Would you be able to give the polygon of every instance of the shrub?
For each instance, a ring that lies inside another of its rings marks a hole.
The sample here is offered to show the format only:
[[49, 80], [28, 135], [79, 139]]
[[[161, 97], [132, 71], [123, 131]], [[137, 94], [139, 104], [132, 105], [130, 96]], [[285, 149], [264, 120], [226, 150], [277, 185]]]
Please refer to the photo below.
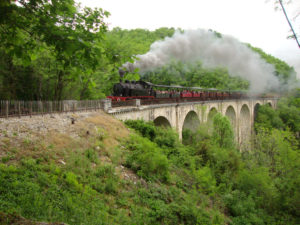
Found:
[[134, 129], [135, 130], [144, 137], [156, 143], [159, 147], [166, 148], [174, 148], [179, 143], [178, 134], [174, 131], [171, 129], [160, 127], [155, 127], [154, 123], [152, 122], [146, 122], [142, 120], [128, 120], [124, 123], [128, 126]]
[[153, 122], [146, 122], [142, 120], [126, 120], [125, 123], [128, 126], [139, 132], [142, 136], [147, 138], [152, 141], [153, 141], [156, 136], [156, 130]]
[[178, 134], [174, 131], [172, 129], [168, 129], [160, 127], [156, 127], [155, 132], [155, 137], [154, 141], [159, 147], [164, 148], [168, 148], [172, 149], [179, 145], [179, 143]]
[[169, 180], [169, 163], [167, 157], [163, 153], [157, 146], [157, 145], [151, 142], [147, 139], [140, 137], [136, 135], [132, 135], [130, 140], [128, 144], [128, 148], [132, 151], [127, 159], [126, 164], [135, 171], [136, 171], [138, 175], [148, 180], [158, 179], [165, 182]]
[[98, 154], [94, 149], [88, 149], [85, 151], [85, 155], [91, 162], [96, 163], [98, 162], [99, 155]]
[[87, 185], [83, 186], [78, 180], [76, 175], [71, 172], [60, 173], [53, 165], [37, 165], [33, 159], [24, 159], [22, 165], [18, 166], [7, 166], [0, 163], [0, 210], [6, 213], [10, 213], [14, 212], [24, 217], [42, 221], [61, 221], [70, 224], [98, 224], [109, 223], [108, 219], [108, 215], [106, 207], [95, 191]]
[[273, 128], [279, 129], [283, 129], [284, 128], [284, 124], [279, 116], [279, 113], [273, 109], [273, 108], [268, 105], [263, 105], [259, 107], [258, 110], [257, 114], [255, 118], [255, 128], [256, 132], [261, 128], [268, 129], [266, 130], [270, 130]]
[[207, 193], [214, 193], [216, 189], [216, 182], [215, 178], [214, 178], [210, 168], [208, 167], [203, 167], [201, 168], [200, 168], [194, 172], [196, 181], [196, 185], [199, 190], [199, 191]]
[[223, 117], [220, 113], [218, 113], [214, 116], [213, 121], [213, 132], [212, 137], [215, 142], [222, 148], [233, 148], [234, 146], [234, 135], [230, 122], [227, 117]]

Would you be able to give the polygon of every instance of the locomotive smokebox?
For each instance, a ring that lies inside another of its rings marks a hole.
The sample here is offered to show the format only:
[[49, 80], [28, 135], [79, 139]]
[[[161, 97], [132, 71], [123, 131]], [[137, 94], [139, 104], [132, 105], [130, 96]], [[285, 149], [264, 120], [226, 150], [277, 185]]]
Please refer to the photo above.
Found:
[[122, 79], [126, 73], [126, 71], [122, 70], [124, 69], [119, 68], [119, 74]]

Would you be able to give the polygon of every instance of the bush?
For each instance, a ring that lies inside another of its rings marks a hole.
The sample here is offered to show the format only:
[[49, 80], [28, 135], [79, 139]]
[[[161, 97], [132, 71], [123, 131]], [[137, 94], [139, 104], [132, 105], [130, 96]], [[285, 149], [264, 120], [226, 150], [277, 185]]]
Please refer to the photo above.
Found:
[[132, 151], [128, 157], [126, 163], [129, 167], [136, 171], [138, 175], [148, 180], [154, 180], [158, 179], [164, 182], [169, 181], [169, 163], [167, 157], [163, 153], [157, 146], [157, 145], [151, 142], [147, 139], [140, 137], [136, 135], [132, 135], [130, 140], [128, 144], [128, 148]]
[[34, 159], [23, 160], [23, 165], [17, 167], [0, 164], [0, 211], [8, 213], [14, 212], [24, 217], [42, 221], [61, 221], [70, 224], [96, 224], [109, 223], [107, 209], [102, 200], [97, 196], [97, 192], [92, 189], [89, 185], [84, 185], [79, 182], [76, 175], [71, 172], [62, 173], [52, 165], [37, 165]]
[[144, 137], [148, 138], [149, 140], [153, 141], [156, 136], [156, 129], [153, 122], [146, 122], [142, 120], [127, 120], [126, 119], [125, 124], [131, 128], [132, 128], [137, 131]]
[[227, 117], [222, 116], [220, 113], [218, 113], [214, 116], [213, 121], [213, 130], [212, 139], [222, 148], [233, 148], [234, 146], [234, 135], [230, 122]]
[[97, 163], [98, 161], [99, 156], [97, 152], [93, 149], [87, 149], [85, 152], [85, 156], [91, 161], [89, 162]]
[[151, 141], [155, 142], [159, 147], [166, 148], [174, 148], [179, 143], [178, 134], [174, 131], [171, 129], [160, 127], [155, 127], [154, 123], [152, 122], [146, 122], [142, 120], [129, 120], [125, 121], [126, 125], [135, 130], [144, 137], [149, 139]]
[[278, 111], [276, 111], [271, 107], [268, 105], [263, 105], [259, 107], [258, 110], [257, 114], [255, 118], [255, 128], [256, 132], [261, 128], [268, 129], [266, 130], [270, 130], [273, 128], [279, 129], [283, 129], [284, 128], [284, 124], [279, 115]]
[[216, 181], [209, 167], [203, 167], [201, 168], [200, 168], [193, 173], [195, 173], [196, 185], [200, 192], [210, 193], [214, 193], [216, 189]]
[[184, 129], [182, 132], [182, 141], [184, 145], [191, 145], [196, 142], [196, 135], [197, 137], [196, 133], [188, 129]]
[[167, 148], [172, 149], [176, 148], [179, 144], [178, 134], [174, 131], [172, 129], [168, 129], [159, 127], [156, 127], [155, 132], [155, 137], [154, 141], [159, 147], [163, 148]]

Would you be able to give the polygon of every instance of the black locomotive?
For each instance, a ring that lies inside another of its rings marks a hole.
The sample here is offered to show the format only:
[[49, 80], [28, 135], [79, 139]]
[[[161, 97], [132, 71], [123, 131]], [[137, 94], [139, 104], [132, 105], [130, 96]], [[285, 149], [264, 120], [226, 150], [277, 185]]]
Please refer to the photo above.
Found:
[[150, 83], [142, 81], [124, 81], [126, 82], [121, 82], [114, 85], [113, 90], [113, 96], [116, 97], [138, 97], [153, 96], [153, 93], [152, 86]]

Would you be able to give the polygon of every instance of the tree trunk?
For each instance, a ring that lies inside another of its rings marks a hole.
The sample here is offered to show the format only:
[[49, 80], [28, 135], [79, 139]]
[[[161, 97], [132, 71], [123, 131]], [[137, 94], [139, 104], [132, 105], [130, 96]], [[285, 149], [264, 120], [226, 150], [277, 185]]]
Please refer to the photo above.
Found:
[[83, 85], [85, 86], [81, 89], [80, 94], [80, 100], [83, 100], [85, 96], [87, 89], [88, 91], [89, 80]]
[[62, 100], [62, 97], [63, 85], [64, 87], [63, 83], [64, 83], [63, 79], [63, 75], [64, 75], [63, 71], [60, 70], [58, 73], [57, 83], [56, 85], [54, 98], [56, 98], [54, 99], [58, 101]]

